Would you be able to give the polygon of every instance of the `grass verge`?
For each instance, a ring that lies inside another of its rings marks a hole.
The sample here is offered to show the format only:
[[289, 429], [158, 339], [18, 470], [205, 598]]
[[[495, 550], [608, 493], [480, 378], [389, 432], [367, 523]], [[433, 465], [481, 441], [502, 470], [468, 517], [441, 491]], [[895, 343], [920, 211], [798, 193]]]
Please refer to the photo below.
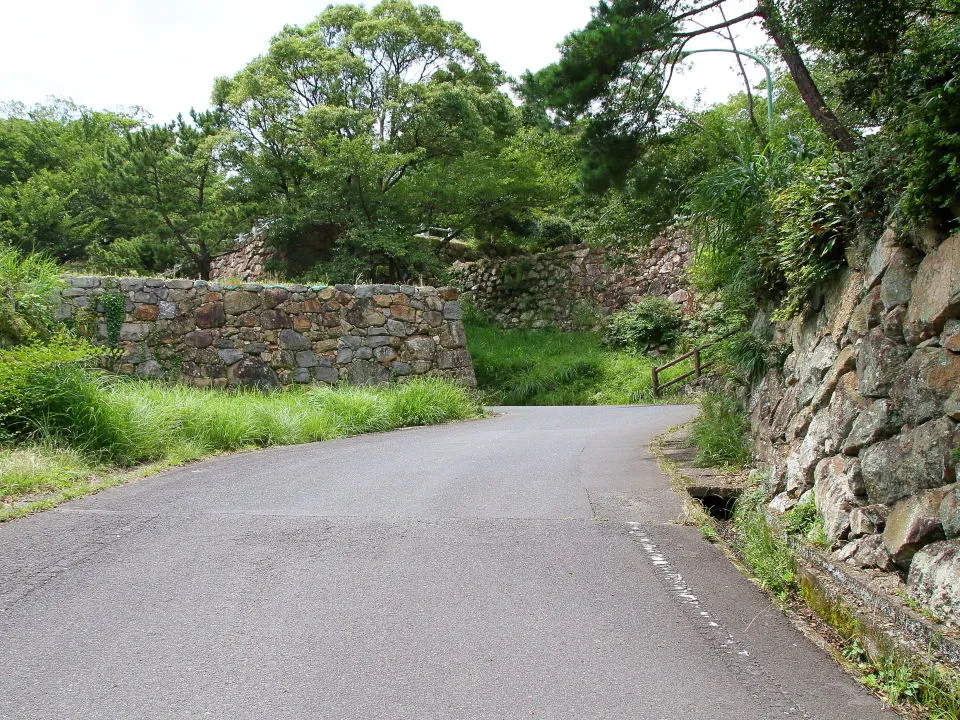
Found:
[[[562, 332], [554, 330], [504, 330], [485, 323], [469, 322], [467, 326], [468, 345], [473, 359], [479, 387], [491, 404], [520, 405], [612, 405], [660, 402], [677, 396], [668, 394], [658, 400], [652, 396], [651, 368], [666, 361], [628, 352], [608, 349], [602, 346], [600, 336], [590, 332]], [[692, 369], [691, 361], [685, 361], [661, 374], [661, 382], [665, 382]]]
[[[360, 434], [479, 417], [483, 411], [473, 393], [441, 379], [423, 379], [387, 387], [307, 388], [267, 394], [251, 391], [224, 392], [136, 381], [114, 381], [101, 385], [94, 404], [73, 406], [71, 413], [87, 412], [83, 417], [39, 417], [31, 441], [0, 449], [0, 520], [21, 516], [100, 489], [192, 460], [236, 450], [313, 442]], [[132, 471], [128, 468], [149, 463]]]

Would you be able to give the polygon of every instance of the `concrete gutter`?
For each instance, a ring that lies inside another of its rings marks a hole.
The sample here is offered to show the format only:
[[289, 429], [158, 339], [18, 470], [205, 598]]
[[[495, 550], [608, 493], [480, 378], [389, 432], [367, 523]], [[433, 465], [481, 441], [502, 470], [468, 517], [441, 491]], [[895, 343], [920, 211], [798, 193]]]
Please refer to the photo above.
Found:
[[[797, 557], [797, 573], [804, 601], [826, 622], [833, 627], [839, 617], [855, 624], [871, 656], [885, 654], [907, 659], [922, 666], [940, 663], [960, 670], [960, 632], [955, 628], [928, 618], [909, 608], [896, 592], [903, 582], [890, 583], [894, 578], [875, 578], [867, 572], [836, 562], [827, 552], [804, 541], [781, 533]], [[716, 522], [687, 491], [687, 487], [700, 487], [714, 483], [724, 490], [746, 485], [746, 473], [737, 475], [715, 469], [696, 467], [687, 442], [689, 425], [670, 429], [651, 443], [651, 452], [657, 457], [663, 471], [669, 476], [684, 505], [686, 517], [699, 526], [706, 522], [717, 528]], [[746, 573], [734, 548], [724, 541], [722, 533], [717, 532], [716, 541], [735, 565]], [[790, 617], [807, 633], [816, 631], [799, 618]], [[822, 638], [821, 647], [830, 643]]]

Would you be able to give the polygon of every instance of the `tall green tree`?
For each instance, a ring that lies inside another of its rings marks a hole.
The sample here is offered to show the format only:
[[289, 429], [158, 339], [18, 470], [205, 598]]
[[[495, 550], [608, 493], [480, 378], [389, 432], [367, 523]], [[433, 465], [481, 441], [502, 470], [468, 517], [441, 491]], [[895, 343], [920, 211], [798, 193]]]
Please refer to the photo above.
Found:
[[112, 196], [109, 190], [109, 173], [103, 163], [106, 155], [122, 146], [124, 132], [140, 123], [138, 116], [94, 111], [67, 101], [54, 101], [51, 105], [27, 108], [20, 104], [9, 104], [0, 111], [0, 240], [24, 251], [43, 251], [61, 261], [75, 261], [85, 257], [88, 247], [123, 235], [127, 230], [111, 210]]
[[749, 21], [760, 21], [795, 83], [811, 116], [840, 150], [853, 150], [856, 138], [827, 103], [798, 46], [794, 29], [777, 0], [764, 0], [744, 6], [729, 0], [601, 0], [587, 26], [567, 36], [561, 47], [561, 61], [525, 78], [524, 89], [529, 98], [543, 97], [567, 119], [589, 117], [590, 124], [585, 136], [586, 163], [598, 178], [620, 177], [635, 163], [640, 146], [676, 119], [666, 95], [675, 70], [690, 42], [697, 37], [726, 34], [732, 50], [736, 48], [732, 30]]
[[[518, 113], [500, 87], [507, 80], [496, 64], [489, 62], [459, 23], [444, 20], [437, 9], [400, 0], [385, 0], [369, 10], [351, 5], [332, 6], [305, 27], [287, 26], [273, 39], [268, 50], [232, 78], [219, 78], [214, 89], [215, 104], [228, 118], [234, 134], [234, 163], [238, 188], [260, 204], [262, 218], [279, 218], [277, 233], [298, 240], [310, 227], [326, 226], [337, 239], [334, 252], [351, 270], [374, 272], [397, 277], [424, 272], [431, 256], [413, 236], [420, 226], [443, 221], [468, 223], [469, 217], [483, 218], [482, 205], [514, 203], [519, 184], [503, 189], [500, 198], [487, 180], [510, 163], [508, 141], [518, 126]], [[479, 184], [489, 192], [475, 192]]]
[[188, 122], [181, 115], [172, 123], [139, 128], [125, 133], [125, 144], [110, 154], [107, 162], [117, 212], [122, 213], [139, 245], [160, 245], [169, 251], [156, 256], [176, 263], [175, 267], [183, 274], [197, 273], [203, 278], [209, 278], [211, 261], [217, 253], [225, 249], [247, 221], [227, 193], [226, 175], [221, 158], [224, 145], [228, 139], [223, 116], [215, 111], [199, 113], [192, 111]]

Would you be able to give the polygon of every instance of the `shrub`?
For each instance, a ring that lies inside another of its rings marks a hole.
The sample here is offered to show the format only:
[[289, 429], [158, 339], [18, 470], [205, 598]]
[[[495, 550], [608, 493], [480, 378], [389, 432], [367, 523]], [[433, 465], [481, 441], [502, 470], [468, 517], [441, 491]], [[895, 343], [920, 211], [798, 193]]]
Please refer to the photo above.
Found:
[[123, 457], [132, 439], [103, 390], [101, 377], [88, 365], [103, 353], [81, 340], [62, 334], [53, 337], [49, 342], [16, 347], [0, 351], [0, 432], [8, 439], [44, 438], [85, 451]]
[[731, 366], [742, 373], [745, 379], [750, 382], [754, 382], [760, 379], [772, 364], [771, 355], [775, 352], [768, 341], [749, 331], [745, 331], [736, 334], [726, 340], [723, 347], [724, 360]]
[[680, 308], [674, 303], [666, 299], [657, 297], [647, 297], [630, 307], [611, 316], [608, 321], [604, 330], [604, 342], [607, 346], [641, 352], [664, 345], [673, 346], [685, 323]]
[[748, 425], [745, 414], [736, 400], [719, 393], [707, 393], [700, 399], [701, 413], [694, 422], [691, 439], [697, 450], [696, 463], [702, 466], [743, 466], [751, 459], [747, 441]]
[[23, 256], [14, 249], [0, 245], [0, 348], [29, 342], [35, 338], [45, 336], [50, 330], [53, 324], [52, 310], [56, 297], [55, 293], [62, 285], [56, 262], [42, 255], [34, 254]]
[[830, 276], [843, 262], [844, 239], [854, 230], [851, 182], [844, 167], [828, 158], [820, 158], [795, 169], [795, 180], [771, 199], [776, 231], [776, 262], [787, 284], [787, 293], [774, 319], [786, 320], [803, 310], [815, 286]]

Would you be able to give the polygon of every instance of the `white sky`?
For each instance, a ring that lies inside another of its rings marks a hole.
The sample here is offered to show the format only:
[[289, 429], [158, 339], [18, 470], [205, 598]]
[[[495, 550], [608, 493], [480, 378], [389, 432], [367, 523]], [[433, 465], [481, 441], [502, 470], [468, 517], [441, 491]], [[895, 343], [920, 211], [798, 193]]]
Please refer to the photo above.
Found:
[[[270, 38], [286, 24], [305, 25], [330, 3], [295, 0], [0, 0], [0, 101], [16, 100], [31, 105], [57, 95], [100, 110], [140, 105], [162, 122], [190, 109], [207, 107], [214, 77], [233, 74], [266, 49]], [[467, 33], [479, 40], [484, 53], [515, 77], [527, 69], [536, 70], [558, 59], [556, 45], [570, 32], [587, 24], [593, 0], [424, 0], [439, 7], [444, 18], [462, 22]], [[689, 102], [700, 90], [705, 103], [719, 102], [742, 87], [732, 55], [699, 55], [674, 85], [674, 96]], [[763, 41], [759, 31], [746, 30], [740, 39], [740, 49], [750, 49]], [[718, 38], [698, 40], [700, 47], [724, 46]], [[754, 73], [754, 81], [762, 79], [762, 73]]]

